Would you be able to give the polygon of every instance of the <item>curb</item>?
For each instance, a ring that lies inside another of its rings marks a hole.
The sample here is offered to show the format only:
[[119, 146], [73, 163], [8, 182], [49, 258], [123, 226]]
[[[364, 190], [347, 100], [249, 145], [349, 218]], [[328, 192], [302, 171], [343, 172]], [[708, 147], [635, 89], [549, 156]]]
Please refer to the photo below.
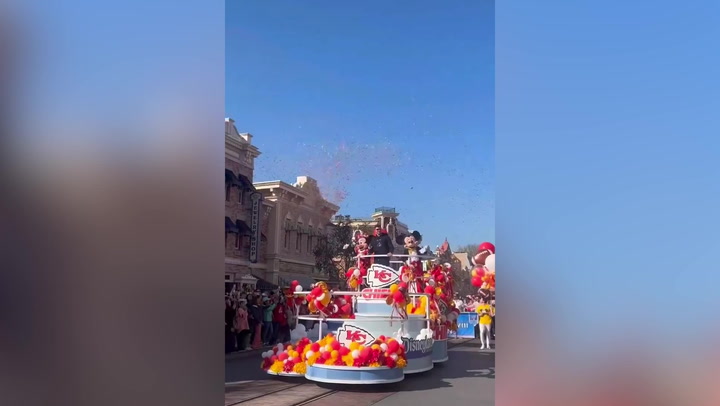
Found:
[[254, 355], [258, 355], [267, 350], [272, 348], [274, 346], [263, 346], [262, 348], [242, 351], [232, 352], [234, 353], [225, 354], [225, 361], [230, 361], [230, 360], [246, 358]]

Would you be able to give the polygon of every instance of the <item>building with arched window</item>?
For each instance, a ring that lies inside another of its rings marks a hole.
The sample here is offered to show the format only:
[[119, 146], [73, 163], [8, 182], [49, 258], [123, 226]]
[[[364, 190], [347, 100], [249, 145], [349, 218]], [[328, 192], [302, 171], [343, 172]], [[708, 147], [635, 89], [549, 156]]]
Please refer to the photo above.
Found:
[[266, 266], [265, 252], [267, 244], [267, 227], [263, 225], [262, 217], [269, 208], [262, 201], [262, 195], [253, 187], [254, 162], [261, 152], [252, 143], [252, 135], [248, 133], [239, 133], [232, 119], [226, 118], [225, 123], [225, 277], [226, 287], [236, 284], [240, 288], [244, 285], [256, 286], [258, 279], [257, 275], [264, 275]]
[[398, 220], [399, 214], [394, 207], [380, 207], [375, 209], [372, 215], [367, 218], [354, 218], [350, 216], [335, 216], [332, 221], [333, 224], [345, 223], [350, 225], [354, 230], [354, 235], [361, 233], [372, 234], [376, 225], [380, 225], [383, 229], [387, 230], [395, 246], [395, 254], [401, 254], [403, 251], [403, 247], [395, 244], [396, 237], [401, 234], [408, 234], [408, 226], [404, 223]]
[[323, 198], [316, 180], [307, 176], [298, 176], [295, 185], [280, 181], [254, 182], [254, 188], [263, 195], [263, 202], [270, 208], [267, 217], [268, 240], [266, 253], [267, 265], [265, 269], [265, 279], [281, 286], [287, 286], [291, 280], [298, 280], [303, 287], [320, 280], [327, 280], [328, 276], [317, 271], [315, 263], [314, 249], [321, 237], [327, 234], [331, 219], [338, 211], [339, 207]]

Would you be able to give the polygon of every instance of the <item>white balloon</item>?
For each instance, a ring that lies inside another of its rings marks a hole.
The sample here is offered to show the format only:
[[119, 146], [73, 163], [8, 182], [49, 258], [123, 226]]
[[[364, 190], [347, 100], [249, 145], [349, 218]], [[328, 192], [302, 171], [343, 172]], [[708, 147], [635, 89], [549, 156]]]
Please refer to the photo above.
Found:
[[398, 355], [394, 353], [389, 356], [394, 360], [397, 360], [398, 359]]
[[361, 271], [360, 270], [356, 268], [353, 272], [353, 275], [356, 277], [360, 277], [361, 273]]
[[308, 350], [306, 354], [306, 358], [308, 358], [312, 357], [315, 353], [311, 350]]
[[387, 351], [388, 349], [388, 348], [387, 344], [383, 343], [381, 344], [380, 345], [380, 346], [382, 350], [383, 351]]
[[305, 325], [300, 323], [300, 324], [297, 325], [296, 330], [305, 332], [306, 331], [306, 327]]
[[333, 350], [332, 346], [328, 345], [327, 345], [324, 347], [326, 351], [331, 352]]
[[355, 359], [359, 358], [360, 354], [360, 351], [358, 350], [353, 350], [351, 354], [353, 359]]
[[277, 353], [282, 353], [283, 351], [283, 344], [278, 344], [277, 347]]
[[486, 268], [492, 272], [495, 272], [495, 254], [492, 254], [488, 256], [485, 261], [485, 268]]
[[298, 285], [295, 288], [295, 292], [302, 292], [303, 289], [302, 286]]
[[261, 355], [263, 359], [268, 357], [268, 356], [267, 352], [262, 352]]
[[428, 283], [430, 286], [435, 286], [435, 282], [434, 279], [430, 279], [429, 278]]

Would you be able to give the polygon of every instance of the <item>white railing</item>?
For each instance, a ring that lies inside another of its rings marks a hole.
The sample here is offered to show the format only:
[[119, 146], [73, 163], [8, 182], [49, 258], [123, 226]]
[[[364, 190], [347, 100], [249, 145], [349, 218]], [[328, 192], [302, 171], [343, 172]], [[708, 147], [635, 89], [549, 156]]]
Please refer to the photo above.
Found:
[[[311, 315], [297, 315], [298, 320], [318, 321], [319, 325], [318, 329], [319, 333], [319, 339], [322, 339], [322, 323], [326, 321], [332, 321], [330, 322], [340, 321], [345, 322], [353, 319], [343, 318], [329, 318], [325, 317], [320, 314], [315, 314]], [[426, 314], [422, 320], [424, 320], [426, 324], [426, 329], [430, 330], [430, 299], [429, 295], [422, 293], [417, 293], [409, 292], [408, 294], [413, 300], [413, 304], [417, 304], [416, 299], [423, 296], [427, 297], [425, 309]], [[336, 291], [334, 292], [330, 292], [331, 296], [360, 296], [369, 293], [365, 293], [361, 291]], [[374, 321], [387, 321], [391, 322], [398, 320], [390, 316], [384, 317], [371, 316]], [[310, 292], [303, 291], [299, 292], [295, 292], [294, 294], [300, 296], [308, 295]], [[371, 295], [385, 295], [385, 292], [372, 292]], [[401, 323], [403, 323], [408, 319], [401, 319]], [[357, 298], [353, 297], [354, 301], [356, 302]]]

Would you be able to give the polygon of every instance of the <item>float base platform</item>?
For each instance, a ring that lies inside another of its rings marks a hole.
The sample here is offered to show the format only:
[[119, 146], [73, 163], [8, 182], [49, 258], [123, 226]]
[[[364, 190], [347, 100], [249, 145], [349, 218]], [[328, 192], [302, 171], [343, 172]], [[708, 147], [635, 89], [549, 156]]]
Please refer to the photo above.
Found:
[[435, 340], [433, 344], [432, 361], [434, 363], [442, 363], [448, 361], [449, 358], [448, 353], [447, 340]]
[[303, 374], [293, 373], [284, 373], [286, 372], [276, 373], [268, 370], [267, 372], [269, 375], [285, 377], [301, 377], [305, 376]]
[[307, 366], [305, 377], [309, 380], [323, 383], [361, 385], [366, 384], [383, 384], [399, 382], [404, 379], [404, 374], [403, 369], [383, 367], [348, 367], [321, 365]]

